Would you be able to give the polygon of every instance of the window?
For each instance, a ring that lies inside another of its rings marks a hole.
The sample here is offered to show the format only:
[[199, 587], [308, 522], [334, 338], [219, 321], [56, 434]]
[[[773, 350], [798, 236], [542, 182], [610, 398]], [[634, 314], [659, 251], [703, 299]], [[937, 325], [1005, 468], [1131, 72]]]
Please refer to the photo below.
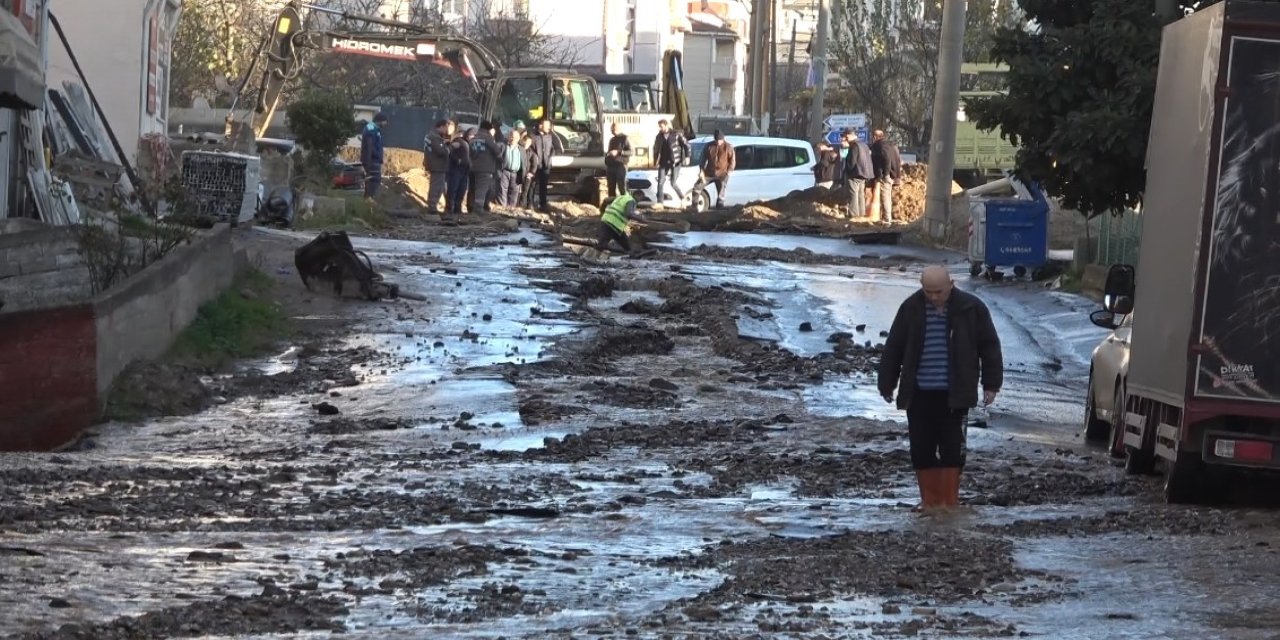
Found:
[[[709, 143], [705, 142], [700, 142], [696, 143], [691, 143], [690, 160], [690, 166], [700, 166], [705, 155], [706, 149]], [[734, 150], [738, 156], [740, 166], [741, 151], [739, 150]]]
[[581, 80], [573, 80], [555, 79], [553, 83], [553, 118], [557, 120], [567, 120], [573, 122], [592, 123], [598, 119], [597, 107], [597, 96], [588, 82]]
[[796, 167], [805, 164], [808, 159], [804, 150], [799, 148], [779, 146], [755, 146], [748, 164], [744, 164], [742, 153], [738, 152], [738, 166], [754, 169], [780, 169]]
[[512, 78], [506, 79], [499, 94], [498, 105], [496, 116], [500, 123], [509, 125], [518, 120], [535, 121], [543, 117], [545, 86], [541, 78], [533, 77], [531, 78]]

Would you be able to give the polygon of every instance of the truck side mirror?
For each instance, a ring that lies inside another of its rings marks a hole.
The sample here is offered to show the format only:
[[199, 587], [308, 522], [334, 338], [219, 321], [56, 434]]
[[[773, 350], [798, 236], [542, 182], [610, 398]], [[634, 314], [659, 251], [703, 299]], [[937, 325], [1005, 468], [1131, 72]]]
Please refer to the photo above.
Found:
[[1096, 326], [1110, 330], [1115, 330], [1118, 326], [1116, 319], [1116, 315], [1112, 312], [1108, 310], [1098, 310], [1090, 313], [1090, 321]]
[[1117, 264], [1109, 268], [1104, 287], [1104, 306], [1107, 310], [1120, 315], [1132, 312], [1135, 292], [1135, 270], [1131, 265]]

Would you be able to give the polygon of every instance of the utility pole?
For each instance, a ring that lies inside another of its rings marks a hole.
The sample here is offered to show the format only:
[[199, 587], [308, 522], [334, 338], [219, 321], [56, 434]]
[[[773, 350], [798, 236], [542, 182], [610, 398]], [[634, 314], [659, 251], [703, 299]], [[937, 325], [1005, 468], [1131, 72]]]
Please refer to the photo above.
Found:
[[954, 172], [956, 131], [966, 9], [966, 0], [944, 0], [939, 57], [927, 174], [925, 215], [930, 235], [937, 240], [945, 236], [950, 213], [950, 198]]
[[770, 0], [769, 41], [770, 71], [768, 85], [768, 109], [770, 125], [765, 135], [773, 135], [774, 126], [777, 116], [777, 95], [776, 86], [778, 67], [777, 29], [777, 10], [778, 4], [777, 0]]
[[816, 77], [816, 81], [812, 102], [807, 136], [810, 142], [818, 140], [821, 135], [824, 118], [824, 98], [826, 84], [827, 68], [828, 35], [831, 9], [831, 0], [819, 0], [818, 20], [817, 31], [811, 53], [811, 61]]
[[[793, 93], [794, 62], [798, 20], [793, 19], [792, 25], [791, 36], [788, 50], [787, 73], [784, 84], [784, 98], [790, 100]], [[795, 132], [795, 110], [793, 105], [788, 111], [788, 118], [787, 127], [789, 131]]]

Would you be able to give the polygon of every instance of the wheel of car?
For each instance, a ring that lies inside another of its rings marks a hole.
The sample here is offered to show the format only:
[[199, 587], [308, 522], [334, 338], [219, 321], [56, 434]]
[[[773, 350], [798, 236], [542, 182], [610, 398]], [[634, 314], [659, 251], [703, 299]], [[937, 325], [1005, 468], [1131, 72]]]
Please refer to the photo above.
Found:
[[1093, 375], [1092, 370], [1090, 372], [1085, 404], [1084, 430], [1086, 442], [1100, 442], [1105, 441], [1112, 428], [1110, 422], [1097, 418], [1097, 410], [1094, 392]]
[[699, 213], [706, 211], [708, 204], [708, 198], [706, 192], [701, 190], [696, 190], [690, 194], [690, 202], [692, 210]]

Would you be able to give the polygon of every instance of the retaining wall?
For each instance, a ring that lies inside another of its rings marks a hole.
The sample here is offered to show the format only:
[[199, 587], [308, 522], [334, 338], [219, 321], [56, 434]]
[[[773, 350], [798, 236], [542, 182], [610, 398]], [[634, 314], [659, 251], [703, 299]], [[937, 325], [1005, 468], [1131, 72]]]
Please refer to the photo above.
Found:
[[220, 225], [96, 298], [79, 303], [0, 313], [0, 430], [0, 450], [49, 450], [69, 443], [100, 418], [114, 378], [133, 360], [162, 356], [179, 333], [194, 318], [199, 307], [230, 286], [241, 261], [234, 252], [229, 226]]

